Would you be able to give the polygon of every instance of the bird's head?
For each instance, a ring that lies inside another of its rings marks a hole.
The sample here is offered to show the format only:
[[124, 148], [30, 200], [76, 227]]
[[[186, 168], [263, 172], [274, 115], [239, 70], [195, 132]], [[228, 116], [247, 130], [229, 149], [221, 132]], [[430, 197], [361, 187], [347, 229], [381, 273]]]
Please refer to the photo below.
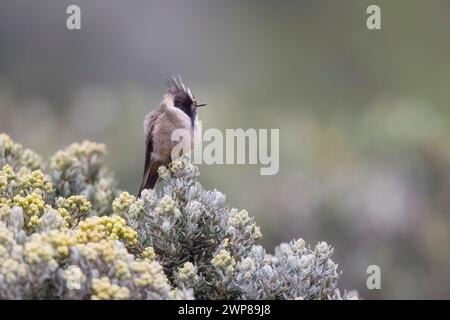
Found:
[[195, 117], [197, 111], [197, 108], [202, 107], [207, 105], [205, 104], [198, 104], [189, 87], [185, 86], [180, 76], [179, 75], [178, 79], [173, 76], [167, 80], [166, 83], [168, 87], [168, 93], [173, 100], [173, 105], [178, 108], [185, 112], [186, 114], [192, 118], [196, 118]]

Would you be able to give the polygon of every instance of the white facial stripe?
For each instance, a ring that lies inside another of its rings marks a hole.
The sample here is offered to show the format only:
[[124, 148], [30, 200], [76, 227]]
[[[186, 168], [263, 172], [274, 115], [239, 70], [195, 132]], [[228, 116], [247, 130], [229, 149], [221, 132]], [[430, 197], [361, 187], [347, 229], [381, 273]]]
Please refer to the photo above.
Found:
[[163, 103], [168, 107], [174, 107], [174, 105], [173, 96], [169, 94], [165, 94], [163, 99]]

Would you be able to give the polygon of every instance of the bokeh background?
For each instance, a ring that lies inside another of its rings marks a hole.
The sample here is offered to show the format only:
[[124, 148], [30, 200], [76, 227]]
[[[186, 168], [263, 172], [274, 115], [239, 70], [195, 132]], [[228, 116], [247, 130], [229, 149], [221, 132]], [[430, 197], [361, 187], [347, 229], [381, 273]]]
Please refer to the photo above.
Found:
[[[335, 245], [335, 258], [343, 271], [341, 287], [358, 290], [365, 299], [450, 298], [450, 1], [427, 0], [366, 1], [362, 0], [259, 1], [207, 0], [178, 1], [110, 0], [81, 1], [39, 0], [1, 0], [0, 5], [0, 131], [8, 133], [17, 141], [45, 155], [49, 155], [72, 142], [88, 139], [108, 144], [108, 161], [120, 181], [120, 187], [135, 193], [143, 171], [144, 143], [142, 124], [144, 115], [158, 104], [165, 90], [164, 81], [170, 74], [181, 74], [199, 100], [210, 105], [200, 113], [204, 128], [280, 128], [280, 172], [274, 176], [259, 176], [259, 166], [239, 165], [201, 166], [201, 182], [207, 187], [223, 190], [232, 206], [248, 210], [262, 226], [263, 242], [269, 252], [280, 242], [300, 237], [311, 243], [323, 240]], [[369, 32], [366, 27], [366, 9], [369, 4], [379, 4], [382, 11], [382, 30]], [[80, 4], [82, 31], [66, 30], [66, 7], [71, 4]], [[381, 266], [382, 289], [370, 291], [366, 288], [366, 267], [373, 264]]]

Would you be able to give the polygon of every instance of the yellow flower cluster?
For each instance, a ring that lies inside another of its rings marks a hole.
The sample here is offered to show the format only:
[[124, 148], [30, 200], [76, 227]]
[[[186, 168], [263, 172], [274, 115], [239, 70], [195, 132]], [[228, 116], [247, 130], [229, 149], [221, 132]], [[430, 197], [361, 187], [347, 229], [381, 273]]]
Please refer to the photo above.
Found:
[[153, 247], [146, 247], [142, 252], [141, 256], [145, 259], [152, 261], [156, 260], [156, 255], [155, 251]]
[[19, 195], [23, 196], [33, 192], [39, 195], [43, 195], [51, 194], [54, 190], [53, 185], [41, 170], [32, 171], [26, 167], [22, 167], [17, 174], [11, 166], [7, 163], [0, 171], [0, 194]]
[[20, 166], [26, 167], [31, 169], [35, 169], [39, 168], [42, 161], [41, 157], [33, 151], [29, 149], [23, 149], [23, 145], [16, 143], [11, 139], [9, 135], [0, 132], [0, 153], [5, 157], [12, 157], [11, 161], [16, 161], [16, 164]]
[[83, 214], [90, 212], [91, 208], [91, 204], [85, 196], [79, 195], [75, 195], [77, 196], [70, 196], [70, 197], [66, 199], [62, 198], [58, 199], [60, 203], [58, 203], [58, 208], [63, 208], [72, 213], [77, 212]]
[[262, 234], [259, 227], [255, 225], [253, 221], [249, 216], [247, 210], [242, 210], [233, 215], [230, 215], [227, 221], [227, 233], [231, 235], [237, 230], [245, 230], [246, 234], [247, 232], [251, 234], [252, 238], [257, 239], [262, 238]]
[[236, 261], [235, 260], [231, 255], [229, 251], [225, 249], [221, 249], [213, 258], [211, 261], [214, 267], [225, 272], [225, 274], [232, 274], [235, 270]]
[[9, 218], [11, 214], [11, 209], [8, 204], [3, 204], [1, 200], [3, 198], [0, 198], [0, 221], [7, 221]]
[[167, 286], [167, 278], [163, 271], [162, 267], [159, 263], [155, 262], [151, 262], [146, 260], [136, 261], [131, 262], [130, 267], [134, 274], [134, 284], [138, 286], [152, 286], [160, 288]]
[[69, 230], [65, 229], [66, 230], [52, 230], [48, 233], [38, 233], [31, 235], [31, 240], [24, 244], [24, 253], [29, 263], [37, 263], [46, 262], [53, 266], [57, 265], [57, 261], [63, 260], [69, 256], [71, 247], [77, 244], [75, 236]]
[[51, 243], [55, 250], [59, 258], [64, 258], [68, 256], [70, 251], [70, 247], [76, 244], [76, 238], [66, 230], [62, 231], [58, 230], [51, 230], [48, 235], [44, 235], [45, 239], [48, 243]]
[[13, 198], [12, 206], [20, 206], [23, 210], [25, 214], [26, 226], [32, 230], [42, 223], [40, 219], [44, 212], [46, 206], [42, 196], [35, 193], [33, 193], [24, 197], [18, 195]]
[[94, 261], [99, 258], [103, 260], [108, 263], [110, 263], [119, 258], [127, 254], [126, 248], [121, 249], [117, 247], [114, 241], [108, 240], [102, 240], [99, 242], [90, 242], [83, 244], [77, 244], [76, 247], [79, 251], [81, 255], [85, 257], [89, 261]]
[[[53, 187], [51, 183], [41, 170], [32, 171], [28, 168], [22, 167], [17, 174], [14, 171], [10, 165], [4, 165], [0, 172], [0, 195], [3, 191], [5, 197], [0, 197], [0, 206], [7, 204], [9, 207], [18, 206], [22, 208], [25, 214], [25, 226], [30, 230], [34, 230], [41, 222], [40, 218], [42, 217], [45, 208], [51, 208], [45, 205], [44, 196], [53, 192]], [[2, 215], [9, 215], [6, 209], [2, 209]]]
[[12, 167], [8, 164], [7, 164], [2, 167], [2, 168], [0, 172], [0, 192], [2, 192], [6, 191], [11, 181], [16, 181], [17, 177]]
[[118, 214], [123, 215], [129, 210], [130, 206], [134, 204], [136, 201], [136, 197], [135, 197], [127, 192], [122, 192], [113, 202], [112, 204], [113, 212]]
[[127, 263], [125, 261], [121, 260], [116, 260], [114, 263], [115, 272], [115, 276], [119, 279], [130, 279], [131, 277], [131, 273]]
[[22, 153], [21, 155], [21, 159], [20, 164], [25, 167], [26, 167], [32, 170], [40, 168], [42, 161], [42, 159], [38, 154], [33, 151], [29, 149], [25, 149]]
[[63, 171], [64, 170], [71, 167], [78, 166], [79, 162], [77, 158], [66, 151], [58, 151], [50, 160], [50, 169], [53, 170]]
[[[91, 242], [84, 244], [77, 244], [75, 247], [81, 256], [85, 258], [90, 262], [95, 263], [102, 261], [106, 264], [112, 264], [114, 278], [121, 280], [131, 280], [133, 285], [140, 287], [146, 287], [151, 286], [158, 289], [169, 289], [168, 280], [164, 273], [162, 266], [159, 263], [145, 259], [143, 260], [130, 260], [130, 256], [126, 248], [111, 240], [103, 240], [99, 242]], [[105, 292], [109, 278], [103, 278], [103, 282], [97, 282], [97, 284], [101, 284], [97, 291], [93, 294], [101, 299], [117, 299], [111, 295], [99, 295], [99, 292]]]
[[178, 218], [181, 214], [180, 210], [177, 208], [176, 203], [169, 195], [165, 195], [159, 202], [157, 207], [155, 209], [155, 213], [157, 214], [172, 215], [176, 218]]
[[[100, 258], [109, 263], [115, 261], [128, 255], [127, 249], [116, 245], [115, 240], [111, 239], [107, 233], [103, 233], [103, 238], [98, 238], [95, 236], [91, 239], [86, 239], [86, 234], [90, 233], [89, 229], [83, 227], [83, 231], [79, 230], [72, 231], [67, 229], [63, 230], [52, 230], [47, 234], [37, 234], [33, 235], [35, 241], [31, 241], [35, 244], [26, 243], [29, 247], [27, 252], [33, 253], [48, 260], [51, 256], [60, 259], [64, 259], [69, 255], [71, 246], [77, 248], [82, 256], [86, 257], [87, 260], [93, 261]], [[40, 244], [44, 247], [44, 252], [34, 250]], [[120, 272], [124, 272], [123, 265], [119, 265]], [[52, 245], [46, 247], [46, 244]]]
[[198, 280], [199, 278], [197, 274], [197, 269], [191, 262], [187, 262], [183, 264], [183, 265], [178, 271], [177, 275], [178, 279], [184, 283], [190, 283], [195, 284]]
[[131, 296], [128, 288], [119, 286], [119, 285], [111, 283], [109, 277], [103, 277], [99, 279], [92, 279], [92, 288], [94, 293], [91, 297], [92, 300], [106, 300], [115, 299], [113, 300], [127, 299]]
[[6, 227], [1, 221], [0, 224], [0, 245], [6, 246], [10, 246], [13, 242], [14, 240], [14, 236], [13, 232], [6, 228]]
[[24, 167], [19, 170], [18, 177], [18, 181], [20, 186], [22, 190], [33, 190], [34, 192], [41, 193], [41, 190], [47, 194], [51, 194], [54, 190], [52, 183], [48, 179], [41, 170], [32, 171]]
[[107, 150], [105, 145], [104, 144], [94, 143], [87, 140], [86, 140], [81, 143], [82, 144], [76, 143], [70, 145], [68, 149], [69, 153], [70, 154], [77, 157], [80, 156], [89, 157], [95, 155], [97, 155], [102, 156], [107, 154]]
[[4, 191], [6, 190], [8, 185], [8, 181], [6, 177], [7, 176], [5, 176], [1, 174], [0, 175], [0, 191]]
[[138, 240], [136, 231], [126, 225], [126, 220], [118, 216], [101, 216], [103, 217], [94, 216], [80, 222], [77, 231], [76, 235], [78, 243], [83, 243], [91, 241], [94, 242], [98, 242], [104, 239], [113, 240], [120, 240], [129, 245], [136, 245]]
[[65, 150], [59, 151], [52, 156], [50, 160], [50, 169], [53, 170], [63, 171], [67, 169], [73, 167], [77, 167], [81, 165], [80, 161], [83, 161], [82, 158], [88, 158], [96, 156], [101, 157], [107, 154], [106, 146], [103, 144], [99, 144], [95, 143], [85, 140], [81, 144], [77, 143], [72, 144], [67, 148]]
[[184, 156], [174, 160], [170, 165], [169, 164], [168, 170], [161, 169], [161, 178], [166, 179], [167, 179], [172, 175], [177, 177], [182, 176], [197, 176], [198, 174], [198, 168], [193, 165], [190, 159]]
[[170, 172], [167, 168], [166, 166], [160, 166], [158, 169], [158, 174], [160, 178], [161, 176], [161, 179], [169, 179], [170, 177]]
[[48, 241], [48, 236], [41, 234], [34, 234], [31, 236], [31, 240], [24, 244], [24, 254], [26, 261], [31, 264], [37, 264], [44, 263], [52, 270], [56, 270], [58, 264], [55, 258], [56, 252], [54, 248]]
[[170, 166], [170, 171], [174, 174], [175, 174], [188, 165], [189, 165], [189, 160], [183, 157], [181, 158], [179, 158], [172, 162]]
[[68, 210], [64, 208], [58, 208], [57, 211], [59, 215], [63, 218], [65, 222], [63, 226], [66, 227], [70, 226], [69, 225], [70, 219], [71, 221], [71, 216]]
[[0, 133], [0, 146], [3, 147], [4, 153], [8, 153], [13, 154], [18, 153], [23, 150], [21, 149], [23, 148], [21, 144], [15, 143], [10, 137], [10, 136], [4, 133]]
[[301, 256], [302, 255], [305, 248], [305, 241], [302, 239], [297, 239], [299, 240], [294, 241], [292, 245], [292, 250], [293, 248], [294, 253]]
[[86, 281], [86, 277], [82, 270], [77, 266], [75, 265], [70, 265], [64, 272], [63, 276], [65, 279], [67, 288], [71, 290], [80, 290], [81, 288], [82, 283]]
[[[26, 277], [28, 273], [28, 269], [27, 265], [16, 260], [11, 258], [8, 258], [4, 260], [0, 259], [0, 274], [4, 275], [4, 281], [8, 284], [13, 284], [21, 278], [25, 278]], [[1, 245], [0, 248], [2, 247]]]

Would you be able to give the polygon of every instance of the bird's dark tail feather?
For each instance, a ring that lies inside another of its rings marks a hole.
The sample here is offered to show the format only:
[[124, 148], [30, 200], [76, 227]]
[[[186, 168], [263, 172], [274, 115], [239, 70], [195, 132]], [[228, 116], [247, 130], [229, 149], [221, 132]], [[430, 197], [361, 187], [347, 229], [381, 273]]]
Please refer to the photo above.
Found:
[[144, 173], [143, 179], [139, 190], [138, 197], [140, 197], [143, 190], [146, 189], [153, 189], [157, 182], [159, 178], [158, 171], [159, 166], [163, 164], [160, 163], [153, 162], [149, 164]]

